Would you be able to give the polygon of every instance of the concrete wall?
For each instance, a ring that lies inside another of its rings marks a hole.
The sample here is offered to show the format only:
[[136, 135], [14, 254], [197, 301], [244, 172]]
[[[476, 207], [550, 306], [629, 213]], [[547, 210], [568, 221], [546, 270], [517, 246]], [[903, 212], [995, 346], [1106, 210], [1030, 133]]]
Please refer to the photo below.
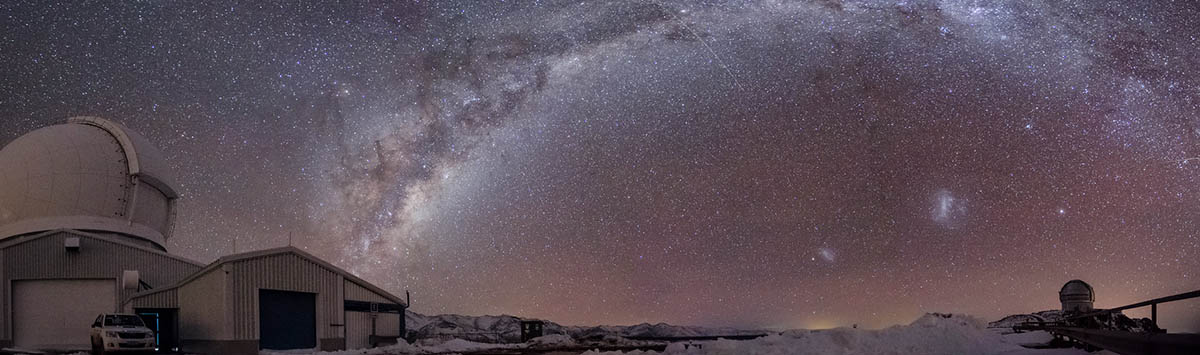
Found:
[[[68, 231], [62, 231], [39, 236], [19, 237], [0, 246], [0, 308], [5, 316], [0, 317], [0, 345], [11, 345], [13, 325], [8, 315], [12, 315], [10, 285], [13, 280], [64, 279], [120, 279], [124, 270], [138, 270], [142, 280], [152, 286], [163, 287], [173, 284], [201, 268], [200, 265], [156, 251], [131, 246], [99, 237]], [[80, 248], [77, 252], [64, 249], [64, 240], [69, 237], [80, 237]], [[135, 290], [118, 289], [117, 300], [112, 309], [120, 309], [121, 301], [131, 296]]]

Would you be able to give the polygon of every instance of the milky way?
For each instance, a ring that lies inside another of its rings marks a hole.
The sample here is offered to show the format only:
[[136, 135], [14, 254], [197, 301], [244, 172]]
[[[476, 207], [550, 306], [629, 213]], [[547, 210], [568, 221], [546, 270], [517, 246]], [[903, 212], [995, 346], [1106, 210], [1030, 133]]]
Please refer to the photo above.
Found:
[[[1098, 307], [1112, 306], [1200, 288], [1200, 58], [1197, 5], [1068, 2], [1046, 5], [942, 1], [825, 1], [399, 2], [391, 4], [246, 4], [231, 2], [60, 3], [49, 1], [0, 2], [0, 143], [74, 115], [97, 115], [121, 121], [162, 147], [180, 177], [183, 198], [171, 251], [200, 260], [292, 243], [395, 292], [413, 291], [415, 311], [427, 313], [516, 314], [575, 324], [659, 322], [766, 327], [881, 326], [911, 321], [924, 311], [965, 312], [988, 318], [1057, 307], [1057, 287], [1077, 277], [1096, 286]], [[1164, 327], [1200, 329], [1200, 301], [1164, 307]]]

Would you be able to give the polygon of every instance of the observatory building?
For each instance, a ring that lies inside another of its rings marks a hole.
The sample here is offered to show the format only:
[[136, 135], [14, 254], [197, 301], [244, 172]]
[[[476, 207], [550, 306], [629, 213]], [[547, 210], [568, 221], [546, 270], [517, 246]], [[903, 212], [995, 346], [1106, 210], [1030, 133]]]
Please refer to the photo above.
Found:
[[[202, 268], [202, 264], [169, 254], [164, 245], [173, 228], [177, 194], [162, 155], [144, 138], [111, 121], [90, 117], [76, 117], [63, 124], [41, 128], [16, 139], [0, 150], [0, 307], [4, 308], [0, 322], [0, 346], [8, 347], [65, 349], [89, 346], [89, 326], [99, 313], [115, 311], [121, 301], [136, 292], [140, 283], [154, 287], [169, 285]], [[139, 274], [133, 288], [121, 287], [120, 282], [127, 270]]]
[[1062, 304], [1062, 312], [1089, 312], [1093, 310], [1093, 305], [1095, 300], [1094, 291], [1090, 285], [1083, 281], [1076, 279], [1067, 282], [1061, 289], [1059, 293], [1059, 297]]
[[356, 349], [391, 341], [405, 333], [404, 312], [409, 303], [297, 248], [289, 247], [225, 256], [207, 265], [171, 254], [166, 247], [175, 226], [178, 195], [170, 169], [161, 152], [143, 137], [117, 123], [96, 117], [73, 117], [63, 124], [41, 128], [9, 142], [0, 153], [0, 347], [63, 350], [90, 348], [90, 324], [101, 313], [121, 312], [138, 313], [154, 331], [159, 348], [216, 354], [257, 354], [260, 349]]

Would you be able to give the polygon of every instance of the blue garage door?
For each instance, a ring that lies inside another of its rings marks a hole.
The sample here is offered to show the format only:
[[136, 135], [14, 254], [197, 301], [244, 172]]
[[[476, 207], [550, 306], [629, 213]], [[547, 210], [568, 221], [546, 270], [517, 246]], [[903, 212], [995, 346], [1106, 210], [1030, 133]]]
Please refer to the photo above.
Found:
[[310, 293], [270, 290], [261, 289], [259, 293], [260, 309], [260, 348], [276, 350], [293, 349], [310, 349], [316, 347], [316, 294]]

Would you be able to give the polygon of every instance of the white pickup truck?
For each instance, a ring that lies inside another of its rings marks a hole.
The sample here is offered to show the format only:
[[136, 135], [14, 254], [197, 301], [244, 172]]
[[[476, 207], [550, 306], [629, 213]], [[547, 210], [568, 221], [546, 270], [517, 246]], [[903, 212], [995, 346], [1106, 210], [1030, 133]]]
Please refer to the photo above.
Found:
[[92, 324], [90, 336], [93, 354], [101, 354], [113, 352], [138, 352], [149, 353], [155, 351], [155, 337], [152, 330], [146, 327], [139, 316], [132, 314], [100, 314]]

